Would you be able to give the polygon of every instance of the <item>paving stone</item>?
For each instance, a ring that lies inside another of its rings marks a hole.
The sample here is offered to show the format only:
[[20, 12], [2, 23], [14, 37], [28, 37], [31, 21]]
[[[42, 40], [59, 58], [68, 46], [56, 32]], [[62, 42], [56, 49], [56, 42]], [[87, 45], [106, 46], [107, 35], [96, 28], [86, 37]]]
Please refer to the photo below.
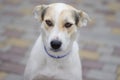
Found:
[[88, 72], [87, 77], [90, 78], [94, 78], [100, 80], [115, 80], [116, 79], [116, 75], [111, 73], [100, 70], [90, 70], [92, 71]]
[[111, 10], [107, 10], [101, 9], [102, 10], [98, 9], [94, 11], [98, 14], [111, 15], [115, 15], [116, 13], [115, 12]]
[[108, 15], [104, 17], [106, 18], [106, 20], [110, 22], [117, 20], [116, 19], [116, 15]]
[[8, 53], [4, 53], [0, 54], [0, 59], [3, 61], [7, 61], [16, 63], [20, 63], [20, 61], [21, 61], [23, 57], [19, 55], [15, 54], [17, 53], [12, 53], [6, 52]]
[[104, 5], [108, 5], [109, 1], [105, 0], [103, 0], [101, 3]]
[[97, 52], [102, 55], [105, 55], [103, 54], [107, 55], [111, 55], [113, 51], [113, 49], [114, 49], [112, 45], [108, 45], [104, 44], [106, 45], [102, 45], [99, 47]]
[[24, 56], [28, 49], [26, 48], [14, 46], [13, 46], [5, 53], [9, 53], [19, 56]]
[[97, 60], [99, 59], [100, 55], [98, 53], [94, 52], [87, 51], [83, 50], [80, 51], [80, 56], [84, 59]]
[[5, 5], [16, 5], [21, 4], [19, 3], [23, 0], [2, 0], [2, 3]]
[[[18, 23], [15, 23], [11, 24], [5, 25], [5, 30], [8, 31], [12, 31], [10, 32], [14, 31], [22, 33], [24, 33], [25, 30], [24, 31], [25, 28], [25, 26], [19, 24], [18, 26]], [[22, 28], [23, 26], [24, 28], [24, 29]], [[19, 22], [20, 22], [20, 21], [19, 20]]]
[[33, 33], [34, 32], [29, 32], [22, 36], [23, 39], [33, 41], [37, 40], [38, 36], [40, 33], [39, 34], [35, 32]]
[[24, 70], [24, 66], [22, 65], [17, 64], [13, 63], [8, 63], [7, 62], [3, 63], [0, 67], [0, 70], [3, 71], [11, 73], [19, 74], [19, 75], [23, 74]]
[[83, 3], [85, 7], [86, 6], [89, 8], [94, 8], [92, 7], [96, 6], [90, 3]]
[[108, 5], [108, 6], [111, 10], [118, 11], [119, 11], [120, 7], [119, 3], [115, 2], [113, 2]]
[[93, 51], [94, 52], [98, 49], [98, 45], [96, 44], [83, 44], [82, 50]]
[[14, 18], [23, 17], [23, 15], [16, 11], [17, 12], [13, 11], [5, 11], [1, 13], [3, 16], [8, 17]]
[[7, 38], [6, 36], [0, 35], [0, 42], [4, 42]]
[[13, 29], [6, 29], [3, 34], [4, 36], [11, 37], [19, 37], [24, 34], [23, 33], [23, 32], [19, 30]]
[[89, 78], [83, 77], [83, 80], [99, 80], [97, 79]]
[[[0, 65], [2, 65], [2, 60], [0, 60]], [[0, 53], [1, 53], [1, 52], [0, 51]]]
[[14, 74], [10, 74], [4, 79], [7, 80], [24, 80], [23, 77], [24, 76]]
[[47, 4], [48, 3], [47, 0], [30, 0], [31, 3], [36, 5], [43, 4]]
[[3, 4], [0, 3], [0, 10], [4, 9], [3, 8]]
[[117, 69], [117, 74], [120, 75], [120, 65]]
[[111, 31], [112, 34], [120, 35], [120, 28], [113, 28]]
[[[103, 27], [96, 27], [93, 29], [94, 31], [93, 32], [95, 32], [93, 34], [96, 33], [96, 34], [107, 35], [107, 34], [110, 34], [111, 30], [109, 27], [105, 27], [103, 26]], [[103, 27], [104, 27], [104, 30], [103, 30]], [[102, 25], [101, 25], [102, 26]], [[102, 32], [102, 33], [101, 33]]]
[[102, 68], [104, 64], [100, 62], [94, 60], [90, 60], [84, 59], [82, 61], [82, 67], [92, 69], [102, 69]]
[[9, 50], [11, 46], [9, 45], [6, 46], [2, 48], [0, 48], [1, 51], [5, 52]]
[[120, 80], [120, 76], [119, 77], [118, 75], [117, 80]]
[[26, 65], [31, 52], [32, 47], [31, 46], [30, 50], [27, 51], [24, 57], [20, 62], [20, 64], [25, 65]]
[[12, 38], [8, 40], [8, 44], [15, 46], [22, 47], [28, 47], [30, 45], [30, 41], [21, 39], [16, 38]]
[[21, 14], [28, 16], [28, 15], [32, 15], [33, 8], [32, 10], [29, 6], [28, 8], [22, 8], [20, 11]]
[[110, 63], [114, 65], [115, 64], [119, 65], [120, 63], [120, 58], [117, 56], [112, 56], [106, 55], [108, 56], [103, 55], [100, 57], [100, 61], [104, 62], [105, 63]]
[[2, 41], [1, 43], [0, 41], [0, 50], [4, 52], [10, 49], [10, 44], [9, 46], [6, 42]]
[[0, 70], [0, 80], [4, 80], [4, 79], [7, 75], [7, 73], [5, 72], [1, 72]]
[[118, 2], [120, 2], [120, 0], [115, 0]]
[[90, 69], [82, 66], [82, 76], [85, 77], [86, 77], [86, 75]]
[[117, 21], [107, 21], [106, 23], [107, 27], [114, 28], [120, 28], [119, 25], [120, 27], [120, 23]]
[[114, 73], [115, 74], [117, 69], [117, 65], [110, 64], [106, 64], [104, 65], [102, 70], [106, 72]]
[[0, 42], [0, 48], [3, 48], [7, 46], [6, 42], [2, 42], [4, 41]]
[[120, 46], [115, 46], [114, 48], [113, 55], [118, 56], [120, 56]]

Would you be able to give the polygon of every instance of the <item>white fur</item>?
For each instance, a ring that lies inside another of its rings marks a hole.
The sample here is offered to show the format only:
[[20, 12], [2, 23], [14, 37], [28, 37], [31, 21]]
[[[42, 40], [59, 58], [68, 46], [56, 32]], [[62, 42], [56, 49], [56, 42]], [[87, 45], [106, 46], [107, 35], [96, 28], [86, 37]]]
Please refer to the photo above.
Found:
[[[61, 11], [63, 11], [67, 6], [64, 5], [66, 4], [58, 4], [54, 10], [56, 11], [54, 18], [56, 22], [55, 21], [55, 25], [51, 32], [47, 32], [44, 27], [44, 25], [42, 22], [41, 28], [42, 33], [41, 34], [37, 40], [32, 50], [27, 66], [25, 72], [25, 80], [82, 80], [82, 74], [81, 64], [79, 56], [79, 51], [78, 42], [77, 44], [76, 39], [71, 39], [66, 32], [63, 32], [59, 30], [58, 25], [59, 27], [59, 23], [58, 19], [60, 16]], [[49, 50], [51, 40], [55, 39], [56, 38], [57, 38], [62, 41], [63, 45], [62, 46], [62, 51], [56, 53]], [[48, 52], [52, 54], [53, 55], [61, 55], [65, 54], [70, 51], [69, 55], [68, 55], [64, 57], [59, 59], [55, 59], [47, 55], [46, 50], [45, 52], [44, 46], [48, 46], [47, 47]], [[84, 24], [83, 22], [84, 26], [86, 24], [86, 20]]]
[[[42, 40], [41, 38], [43, 37], [40, 36], [37, 41], [34, 47], [31, 55], [30, 55], [31, 57], [28, 62], [25, 75], [25, 80], [35, 80], [33, 79], [40, 80], [50, 80], [49, 78], [55, 77], [56, 78], [52, 80], [82, 80], [81, 71], [81, 65], [78, 52], [79, 52], [78, 46], [76, 42], [76, 40], [74, 43], [72, 47], [72, 51], [71, 51], [70, 55], [67, 56], [59, 60], [55, 59], [52, 58], [48, 56], [44, 50]], [[48, 78], [48, 79], [46, 78], [47, 76]]]

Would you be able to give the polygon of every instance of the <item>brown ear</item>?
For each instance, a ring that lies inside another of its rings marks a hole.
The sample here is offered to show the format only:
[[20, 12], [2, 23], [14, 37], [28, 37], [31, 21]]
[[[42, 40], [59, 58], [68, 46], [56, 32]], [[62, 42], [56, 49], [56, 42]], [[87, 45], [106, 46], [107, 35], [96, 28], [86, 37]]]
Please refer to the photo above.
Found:
[[83, 12], [84, 11], [80, 11], [78, 12], [79, 16], [79, 21], [78, 26], [86, 26], [89, 20], [90, 21], [91, 21], [87, 13]]
[[34, 16], [36, 20], [41, 21], [44, 19], [44, 16], [46, 12], [46, 10], [48, 6], [49, 5], [38, 5], [40, 6], [36, 6], [33, 11]]

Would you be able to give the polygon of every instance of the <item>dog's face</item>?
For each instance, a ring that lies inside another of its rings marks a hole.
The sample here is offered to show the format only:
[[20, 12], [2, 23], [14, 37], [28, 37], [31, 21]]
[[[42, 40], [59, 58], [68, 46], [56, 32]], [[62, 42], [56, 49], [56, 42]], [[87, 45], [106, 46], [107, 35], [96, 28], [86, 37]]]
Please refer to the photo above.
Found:
[[57, 4], [46, 5], [42, 5], [35, 7], [34, 12], [35, 17], [41, 24], [41, 28], [42, 34], [41, 34], [43, 39], [44, 45], [47, 49], [49, 52], [54, 53], [58, 53], [56, 52], [62, 53], [68, 51], [70, 48], [71, 50], [72, 45], [74, 40], [76, 40], [76, 36], [77, 30], [79, 27], [84, 26], [88, 23], [87, 22], [89, 19], [88, 15], [84, 12], [76, 9], [68, 5], [61, 3], [55, 3]]

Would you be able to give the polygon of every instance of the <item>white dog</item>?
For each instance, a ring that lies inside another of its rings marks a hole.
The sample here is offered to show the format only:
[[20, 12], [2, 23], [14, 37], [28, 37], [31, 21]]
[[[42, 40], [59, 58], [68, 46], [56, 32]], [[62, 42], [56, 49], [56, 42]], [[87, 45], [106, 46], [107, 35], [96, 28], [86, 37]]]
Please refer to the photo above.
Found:
[[40, 5], [34, 8], [34, 15], [37, 20], [41, 23], [41, 33], [39, 37], [36, 42], [35, 46], [34, 46], [30, 56], [25, 72], [25, 80], [82, 80], [82, 76], [81, 72], [82, 72], [80, 59], [79, 56], [79, 49], [77, 41], [77, 31], [81, 26], [85, 26], [86, 25], [89, 18], [87, 14], [81, 10], [78, 10], [69, 5], [62, 3], [53, 3], [55, 4], [45, 5]]

